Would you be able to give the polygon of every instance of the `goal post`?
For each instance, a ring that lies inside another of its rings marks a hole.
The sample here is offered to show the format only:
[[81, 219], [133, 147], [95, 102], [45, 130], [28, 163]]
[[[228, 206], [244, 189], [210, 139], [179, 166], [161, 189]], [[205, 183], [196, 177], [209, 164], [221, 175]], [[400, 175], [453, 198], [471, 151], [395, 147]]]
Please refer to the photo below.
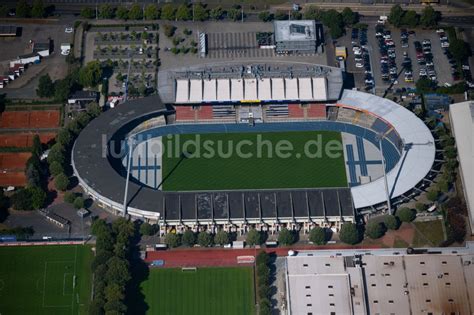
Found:
[[183, 272], [195, 272], [197, 271], [197, 267], [182, 267], [181, 270]]

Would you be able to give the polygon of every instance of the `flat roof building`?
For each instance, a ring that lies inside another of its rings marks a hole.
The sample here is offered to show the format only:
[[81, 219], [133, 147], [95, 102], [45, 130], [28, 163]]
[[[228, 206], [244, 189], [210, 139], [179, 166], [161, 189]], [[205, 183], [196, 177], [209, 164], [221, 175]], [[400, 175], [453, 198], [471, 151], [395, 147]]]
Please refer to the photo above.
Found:
[[474, 234], [474, 102], [470, 101], [471, 102], [465, 102], [453, 104], [449, 107], [451, 126], [452, 132], [455, 138], [458, 154], [459, 166], [459, 170], [470, 221], [471, 230], [471, 234]]
[[298, 20], [290, 21], [284, 20], [286, 21], [274, 21], [274, 31], [276, 52], [280, 54], [295, 53], [316, 53], [318, 47], [322, 42], [322, 25], [317, 23], [313, 20]]
[[287, 257], [287, 290], [288, 314], [391, 314], [395, 315], [418, 314], [472, 314], [474, 295], [474, 250], [472, 242], [468, 242], [466, 248], [442, 248], [417, 250], [410, 254], [405, 250], [390, 249], [370, 250], [338, 250], [304, 251], [295, 256]]
[[0, 37], [4, 37], [17, 36], [17, 30], [18, 30], [17, 26], [9, 25], [0, 25]]

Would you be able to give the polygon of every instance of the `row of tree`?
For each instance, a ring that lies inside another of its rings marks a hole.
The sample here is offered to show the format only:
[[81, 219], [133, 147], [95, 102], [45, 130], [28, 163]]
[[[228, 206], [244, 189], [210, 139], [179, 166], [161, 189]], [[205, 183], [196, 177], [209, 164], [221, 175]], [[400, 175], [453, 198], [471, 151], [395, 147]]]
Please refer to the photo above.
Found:
[[320, 9], [319, 7], [312, 5], [305, 7], [302, 15], [304, 19], [316, 20], [321, 21], [324, 25], [330, 29], [330, 34], [333, 39], [336, 39], [344, 35], [345, 31], [345, 27], [353, 26], [359, 22], [359, 16], [357, 12], [353, 12], [349, 7], [344, 8], [341, 13], [334, 9], [326, 10]]
[[203, 231], [196, 233], [188, 229], [183, 234], [169, 233], [165, 236], [165, 242], [168, 246], [172, 248], [177, 247], [182, 245], [184, 246], [191, 247], [197, 244], [202, 247], [208, 247], [216, 244], [222, 246], [230, 243], [231, 236], [226, 231], [222, 230], [218, 231], [215, 235], [207, 232], [208, 231]]
[[102, 81], [103, 71], [103, 65], [98, 61], [92, 61], [83, 67], [79, 68], [74, 67], [64, 79], [60, 79], [53, 82], [48, 73], [40, 77], [36, 92], [39, 97], [52, 98], [57, 101], [65, 101], [72, 92], [79, 90], [83, 87], [95, 87]]
[[48, 175], [46, 170], [45, 172], [44, 162], [41, 161], [41, 156], [43, 151], [39, 136], [35, 134], [31, 149], [31, 156], [26, 163], [25, 172], [27, 183], [26, 187], [18, 190], [11, 196], [11, 205], [17, 210], [33, 210], [42, 208], [46, 202], [47, 194], [47, 179]]
[[124, 301], [126, 285], [131, 279], [130, 265], [129, 261], [131, 254], [131, 241], [134, 235], [134, 226], [132, 222], [120, 217], [110, 225], [103, 220], [99, 219], [93, 222], [92, 229], [92, 233], [96, 238], [96, 247], [94, 259], [92, 263], [94, 294], [93, 299], [90, 305], [89, 314], [125, 314], [127, 311], [127, 307]]
[[[178, 6], [171, 4], [166, 4], [160, 7], [154, 4], [147, 4], [144, 8], [139, 4], [134, 4], [130, 7], [124, 6], [115, 7], [109, 4], [103, 4], [98, 8], [97, 17], [103, 19], [112, 19], [116, 18], [124, 20], [157, 20], [157, 19], [173, 21], [186, 21], [193, 20], [197, 21], [214, 20], [220, 20], [226, 17], [234, 21], [241, 19], [242, 15], [241, 7], [236, 5], [227, 10], [223, 10], [221, 6], [211, 9], [207, 9], [206, 5], [199, 3], [192, 6], [184, 4]], [[88, 7], [81, 9], [81, 17], [91, 19], [96, 17], [96, 11]]]
[[412, 10], [405, 10], [398, 4], [392, 7], [389, 14], [388, 19], [389, 22], [396, 27], [404, 26], [414, 28], [420, 26], [427, 28], [435, 27], [438, 23], [441, 18], [441, 14], [439, 11], [435, 11], [431, 6], [426, 6], [420, 16], [416, 11]]
[[257, 295], [260, 315], [267, 315], [271, 314], [272, 309], [270, 299], [271, 298], [270, 281], [271, 270], [270, 269], [270, 258], [268, 254], [264, 251], [260, 251], [256, 258], [256, 278], [257, 286], [256, 284], [257, 291]]
[[[48, 16], [52, 14], [54, 10], [54, 6], [45, 6], [43, 0], [33, 0], [31, 7], [26, 0], [18, 0], [15, 10], [15, 16], [21, 18], [30, 18], [28, 17], [36, 18], [43, 18]], [[0, 17], [4, 17], [8, 16], [9, 12], [9, 8], [5, 5], [0, 5]]]

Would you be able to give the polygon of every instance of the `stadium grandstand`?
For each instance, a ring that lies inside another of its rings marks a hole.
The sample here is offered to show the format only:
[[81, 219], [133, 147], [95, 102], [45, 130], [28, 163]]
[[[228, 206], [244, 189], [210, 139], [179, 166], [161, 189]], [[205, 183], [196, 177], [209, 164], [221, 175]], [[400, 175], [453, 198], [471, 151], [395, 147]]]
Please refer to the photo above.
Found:
[[[420, 193], [435, 174], [431, 169], [436, 157], [434, 140], [428, 128], [413, 113], [392, 101], [358, 91], [344, 90], [341, 97], [342, 83], [339, 78], [340, 73], [329, 67], [309, 65], [274, 65], [230, 66], [203, 67], [185, 72], [168, 72], [168, 81], [164, 80], [163, 91], [173, 91], [167, 105], [157, 96], [127, 102], [95, 119], [81, 132], [74, 146], [72, 160], [74, 171], [85, 191], [106, 210], [160, 223], [163, 234], [171, 230], [181, 231], [187, 227], [196, 230], [203, 226], [210, 230], [218, 228], [244, 233], [252, 226], [273, 232], [277, 231], [283, 226], [308, 231], [315, 225], [330, 227], [337, 231], [343, 222], [353, 222], [357, 214], [382, 210], [390, 206], [405, 202]], [[174, 159], [165, 156], [167, 146], [176, 144], [176, 136], [198, 135], [205, 139], [243, 139], [256, 134], [274, 135], [278, 139], [293, 135], [293, 140], [323, 134], [341, 144], [342, 157], [338, 160], [328, 161], [302, 160], [298, 162], [274, 160], [253, 169], [248, 174], [238, 170], [262, 162], [258, 160], [240, 161], [232, 157], [232, 163], [218, 171], [212, 169], [224, 160], [215, 160], [204, 163], [187, 159], [189, 151], [182, 149], [180, 156]], [[326, 81], [327, 97], [324, 101], [298, 99], [302, 94], [298, 87], [314, 84], [316, 78]], [[296, 178], [276, 178], [279, 184], [263, 181], [254, 174], [266, 169], [271, 170], [271, 176], [282, 174], [291, 177], [293, 167], [309, 166]], [[211, 84], [211, 94], [220, 90], [219, 84], [228, 85], [225, 101], [203, 100], [209, 96], [204, 84]], [[267, 89], [262, 93], [257, 82], [267, 77]], [[266, 95], [264, 99], [246, 103], [245, 94], [252, 98]], [[285, 100], [285, 95], [294, 95], [295, 101]], [[282, 93], [278, 100], [272, 101], [276, 93]], [[184, 88], [184, 96], [175, 92]], [[311, 169], [322, 162], [319, 169]], [[274, 93], [275, 84], [280, 87]]]

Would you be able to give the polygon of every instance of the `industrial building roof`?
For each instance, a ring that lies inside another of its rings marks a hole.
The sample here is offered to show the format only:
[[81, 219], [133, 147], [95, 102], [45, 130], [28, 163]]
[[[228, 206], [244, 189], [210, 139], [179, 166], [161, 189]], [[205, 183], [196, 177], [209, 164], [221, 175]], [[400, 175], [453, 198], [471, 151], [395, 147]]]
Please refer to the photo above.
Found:
[[0, 36], [16, 36], [17, 32], [17, 26], [9, 25], [0, 25]]
[[452, 124], [452, 130], [455, 138], [458, 154], [458, 158], [460, 165], [460, 173], [464, 190], [464, 194], [468, 208], [471, 230], [474, 234], [474, 102], [463, 102], [450, 105], [449, 109], [450, 113], [450, 117]]
[[283, 20], [281, 21], [274, 21], [274, 27], [275, 41], [315, 41], [317, 37], [316, 36], [316, 24], [314, 20], [299, 20], [295, 21]]

